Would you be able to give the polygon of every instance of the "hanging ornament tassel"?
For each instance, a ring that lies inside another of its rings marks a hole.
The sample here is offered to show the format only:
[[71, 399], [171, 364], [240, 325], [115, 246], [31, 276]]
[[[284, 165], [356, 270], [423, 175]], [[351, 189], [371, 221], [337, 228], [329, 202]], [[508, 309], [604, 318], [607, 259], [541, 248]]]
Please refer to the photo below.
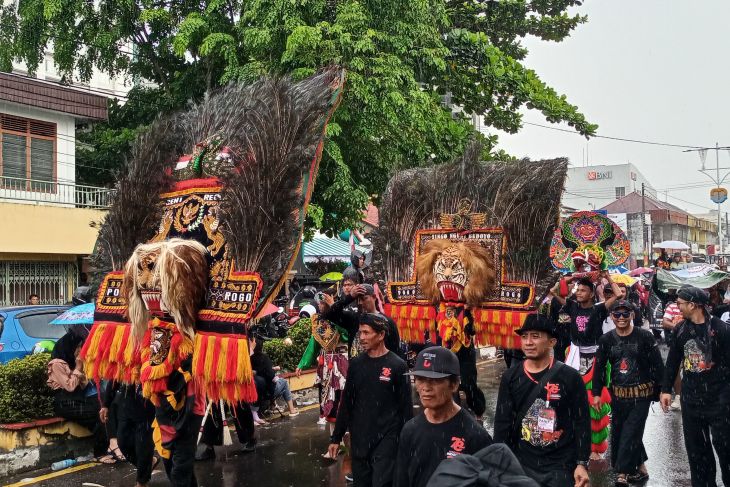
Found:
[[205, 423], [208, 418], [210, 411], [211, 411], [212, 401], [208, 401], [208, 403], [202, 420], [196, 444], [200, 443]]
[[229, 427], [228, 426], [226, 415], [224, 407], [224, 402], [221, 398], [219, 401], [221, 412], [223, 428], [223, 446], [229, 446], [233, 444], [233, 443]]

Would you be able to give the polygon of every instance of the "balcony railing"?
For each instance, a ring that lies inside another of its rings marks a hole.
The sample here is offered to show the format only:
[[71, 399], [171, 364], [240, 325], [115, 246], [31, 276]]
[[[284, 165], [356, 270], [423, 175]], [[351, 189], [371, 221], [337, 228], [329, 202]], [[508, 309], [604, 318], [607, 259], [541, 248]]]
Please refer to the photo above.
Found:
[[114, 193], [112, 189], [61, 182], [55, 182], [0, 176], [0, 200], [11, 200], [38, 203], [44, 203], [83, 208], [89, 208], [104, 209], [109, 207]]

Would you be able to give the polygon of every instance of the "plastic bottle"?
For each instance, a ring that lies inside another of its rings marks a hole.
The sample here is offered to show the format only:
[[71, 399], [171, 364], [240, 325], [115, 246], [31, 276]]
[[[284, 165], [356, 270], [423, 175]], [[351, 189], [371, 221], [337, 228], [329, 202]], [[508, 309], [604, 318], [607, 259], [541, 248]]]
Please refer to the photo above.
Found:
[[73, 466], [77, 464], [87, 462], [93, 459], [93, 455], [87, 455], [83, 456], [80, 456], [75, 459], [68, 459], [56, 462], [52, 464], [51, 469], [54, 471], [62, 470]]
[[66, 459], [61, 461], [56, 462], [51, 465], [51, 469], [54, 471], [62, 470], [73, 466], [78, 462], [74, 459]]

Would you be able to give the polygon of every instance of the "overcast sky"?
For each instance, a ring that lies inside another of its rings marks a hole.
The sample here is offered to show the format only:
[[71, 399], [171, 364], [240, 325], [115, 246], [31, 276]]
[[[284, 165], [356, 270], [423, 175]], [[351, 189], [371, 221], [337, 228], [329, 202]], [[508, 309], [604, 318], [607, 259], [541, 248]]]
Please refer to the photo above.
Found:
[[[730, 146], [730, 62], [728, 58], [730, 51], [730, 0], [587, 0], [576, 11], [588, 15], [588, 22], [578, 27], [571, 37], [558, 44], [529, 39], [524, 43], [531, 50], [524, 65], [535, 70], [542, 80], [564, 95], [584, 113], [588, 120], [599, 125], [598, 135], [697, 146]], [[586, 147], [589, 164], [617, 164], [631, 162], [648, 178], [664, 200], [664, 190], [668, 188], [669, 202], [692, 212], [706, 212], [715, 207], [709, 198], [709, 189], [714, 186], [700, 171], [700, 159], [697, 153], [683, 153], [682, 149], [621, 142], [595, 138], [588, 141], [579, 135], [525, 125], [518, 135], [500, 133], [500, 146], [513, 155], [537, 159], [567, 156], [574, 167], [583, 165]], [[549, 125], [538, 111], [526, 111], [524, 121]], [[730, 156], [727, 151], [720, 151], [720, 167], [730, 167]], [[715, 157], [713, 150], [707, 154], [707, 165], [714, 169]], [[677, 188], [704, 182], [703, 188]], [[723, 211], [730, 211], [730, 200], [723, 205]]]

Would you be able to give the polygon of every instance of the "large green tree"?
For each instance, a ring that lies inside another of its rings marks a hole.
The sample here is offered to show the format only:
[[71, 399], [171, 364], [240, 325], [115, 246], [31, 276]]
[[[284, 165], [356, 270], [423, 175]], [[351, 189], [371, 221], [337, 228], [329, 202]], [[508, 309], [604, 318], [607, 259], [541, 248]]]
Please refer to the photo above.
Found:
[[[24, 60], [31, 71], [37, 68], [45, 50], [52, 45], [56, 65], [67, 81], [90, 79], [94, 68], [154, 86], [134, 88], [125, 104], [112, 102], [109, 121], [79, 135], [79, 181], [108, 182], [121, 164], [133, 138], [159, 113], [177, 109], [210, 89], [232, 80], [248, 81], [265, 74], [291, 73], [295, 77], [305, 77], [324, 65], [339, 64], [349, 71], [344, 99], [328, 129], [324, 158], [310, 213], [310, 224], [331, 231], [355, 226], [368, 199], [382, 191], [393, 170], [448, 160], [459, 154], [474, 132], [467, 117], [473, 114], [483, 115], [490, 126], [515, 133], [521, 126], [520, 108], [538, 109], [549, 122], [566, 122], [588, 137], [597, 129], [562, 95], [556, 93], [520, 62], [527, 53], [520, 41], [529, 34], [551, 42], [563, 40], [585, 18], [569, 12], [582, 2], [575, 0], [153, 0], [18, 0], [17, 5], [5, 5], [0, 13], [0, 69], [9, 70], [13, 60]], [[464, 110], [456, 115], [442, 102], [446, 95]], [[496, 136], [486, 137], [486, 151], [494, 151]]]

